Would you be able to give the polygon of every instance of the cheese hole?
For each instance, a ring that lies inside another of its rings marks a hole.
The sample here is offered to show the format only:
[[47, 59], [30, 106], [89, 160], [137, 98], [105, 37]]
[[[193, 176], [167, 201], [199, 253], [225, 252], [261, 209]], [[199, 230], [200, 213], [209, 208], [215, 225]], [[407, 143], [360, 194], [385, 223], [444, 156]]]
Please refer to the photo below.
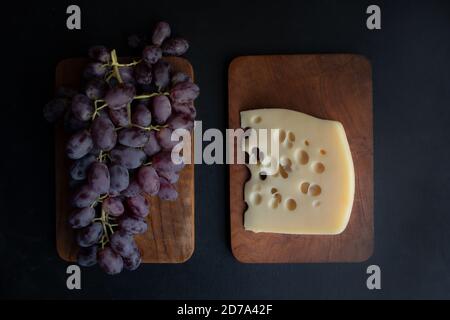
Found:
[[307, 146], [311, 145], [310, 144], [308, 140], [304, 140], [304, 144]]
[[308, 191], [309, 195], [313, 196], [317, 196], [321, 194], [321, 190], [322, 191], [320, 186], [318, 185], [310, 185]]
[[295, 142], [295, 134], [293, 132], [289, 132], [288, 135], [288, 140], [291, 142]]
[[[278, 207], [282, 200], [282, 198], [281, 194], [277, 193], [273, 194], [272, 193], [272, 197], [269, 202], [270, 207], [274, 208], [274, 209]], [[273, 189], [275, 189], [274, 187]]]
[[321, 202], [317, 200], [315, 200], [312, 202], [312, 206], [316, 208], [320, 206]]
[[273, 198], [279, 203], [281, 203], [282, 199], [282, 195], [279, 193], [277, 193], [273, 195]]
[[285, 203], [286, 208], [291, 211], [295, 210], [297, 206], [297, 204], [295, 200], [293, 199], [288, 199]]
[[322, 162], [317, 162], [313, 165], [313, 169], [316, 173], [320, 174], [324, 172], [325, 171], [325, 167]]
[[256, 116], [252, 118], [252, 122], [256, 124], [261, 122], [262, 120], [263, 119], [259, 116]]
[[298, 163], [302, 165], [306, 165], [309, 161], [309, 155], [306, 151], [299, 149], [296, 153], [296, 159]]
[[271, 190], [271, 194], [274, 194], [278, 192], [278, 189], [276, 188], [272, 188]]
[[264, 172], [260, 172], [259, 175], [259, 177], [262, 181], [266, 180], [267, 176], [268, 175]]
[[253, 205], [258, 205], [260, 204], [262, 200], [262, 196], [258, 193], [252, 193], [250, 197], [250, 200]]
[[279, 142], [282, 143], [286, 138], [286, 134], [285, 130], [281, 129], [279, 131]]
[[292, 171], [292, 161], [288, 158], [283, 157], [283, 158], [280, 159], [280, 163], [284, 170], [289, 171], [289, 172]]
[[288, 178], [288, 174], [284, 167], [280, 165], [279, 166], [279, 172], [282, 177], [282, 178], [286, 179]]
[[326, 155], [326, 150], [323, 149], [319, 149], [321, 150], [319, 151], [321, 155]]
[[308, 192], [308, 188], [309, 190], [310, 184], [307, 182], [305, 182], [301, 184], [300, 189], [303, 194], [307, 194]]
[[276, 209], [278, 207], [278, 203], [277, 199], [273, 198], [269, 201], [269, 203], [270, 207], [274, 209]]

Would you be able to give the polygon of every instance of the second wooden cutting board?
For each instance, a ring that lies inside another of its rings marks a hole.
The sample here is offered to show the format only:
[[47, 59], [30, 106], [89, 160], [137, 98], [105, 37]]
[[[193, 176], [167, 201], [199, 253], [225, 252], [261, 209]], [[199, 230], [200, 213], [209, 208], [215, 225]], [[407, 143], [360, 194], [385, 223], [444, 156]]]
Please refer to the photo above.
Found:
[[305, 113], [320, 118], [340, 121], [344, 126], [351, 149], [355, 169], [356, 181], [355, 197], [351, 217], [347, 227], [344, 232], [338, 235], [294, 235], [267, 233], [255, 233], [244, 230], [243, 221], [245, 207], [243, 187], [250, 174], [244, 165], [230, 165], [230, 197], [231, 243], [233, 254], [239, 261], [249, 263], [295, 263], [318, 262], [359, 262], [369, 259], [373, 250], [373, 143], [372, 120], [372, 84], [370, 63], [363, 56], [348, 54], [315, 54], [311, 55], [280, 55], [239, 57], [232, 61], [229, 70], [229, 127], [235, 129], [240, 127], [240, 111], [263, 108], [286, 108]]

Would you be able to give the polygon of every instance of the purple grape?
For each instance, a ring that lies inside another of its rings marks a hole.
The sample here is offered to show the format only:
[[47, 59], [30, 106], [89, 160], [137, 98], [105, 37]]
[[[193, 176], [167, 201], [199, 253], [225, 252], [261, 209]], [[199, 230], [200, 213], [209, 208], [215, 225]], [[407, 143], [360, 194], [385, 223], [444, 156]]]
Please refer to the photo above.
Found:
[[71, 105], [72, 114], [79, 120], [82, 121], [86, 121], [90, 120], [94, 111], [94, 107], [90, 99], [85, 95], [81, 94], [78, 94], [73, 97]]
[[70, 226], [75, 229], [77, 229], [85, 227], [89, 225], [95, 217], [95, 212], [94, 208], [90, 207], [86, 207], [84, 208], [75, 210], [70, 216], [68, 221]]
[[132, 235], [141, 234], [146, 232], [148, 228], [147, 222], [144, 220], [132, 217], [127, 216], [123, 218], [118, 222], [120, 230]]
[[164, 54], [167, 55], [176, 56], [180, 56], [187, 52], [189, 48], [189, 44], [186, 39], [178, 38], [174, 38], [166, 40], [161, 47]]
[[178, 173], [183, 169], [185, 165], [182, 163], [176, 164], [172, 161], [172, 157], [171, 152], [161, 152], [154, 156], [152, 160], [152, 166], [157, 172], [159, 176], [159, 172], [168, 171], [172, 171], [176, 173]]
[[86, 179], [88, 169], [91, 164], [96, 161], [96, 157], [92, 154], [88, 154], [83, 157], [73, 162], [70, 169], [70, 174], [71, 178], [77, 181]]
[[160, 91], [164, 89], [169, 85], [170, 81], [170, 72], [171, 68], [169, 63], [165, 61], [161, 60], [158, 61], [158, 62], [153, 65], [153, 72], [154, 82], [158, 89]]
[[123, 269], [123, 260], [121, 256], [115, 252], [109, 247], [107, 246], [99, 251], [97, 257], [98, 263], [102, 270], [106, 273], [110, 275], [114, 275], [120, 273]]
[[134, 251], [137, 246], [134, 240], [133, 236], [123, 231], [116, 231], [110, 238], [110, 245], [113, 250], [118, 254], [123, 257], [128, 257], [132, 255]]
[[130, 67], [120, 67], [119, 69], [119, 73], [123, 82], [126, 83], [133, 85], [136, 82], [134, 76], [134, 68], [129, 66]]
[[111, 216], [112, 216], [116, 217], [122, 215], [124, 212], [124, 206], [121, 199], [117, 197], [109, 197], [102, 201], [102, 207], [105, 212]]
[[119, 194], [119, 193], [127, 188], [129, 184], [129, 174], [127, 168], [124, 167], [120, 165], [114, 165], [109, 168], [110, 176], [110, 194], [115, 195]]
[[153, 98], [152, 105], [151, 114], [152, 112], [154, 122], [161, 125], [165, 123], [170, 116], [172, 112], [172, 109], [170, 101], [168, 97], [163, 95], [160, 95]]
[[178, 83], [185, 82], [192, 82], [192, 78], [188, 75], [182, 72], [178, 72], [174, 74], [173, 74], [171, 78], [172, 87]]
[[103, 63], [99, 62], [92, 62], [88, 64], [84, 70], [83, 74], [86, 79], [97, 78], [103, 78], [107, 72], [109, 68], [103, 65]]
[[106, 47], [99, 45], [95, 46], [93, 46], [89, 48], [88, 54], [91, 59], [104, 63], [104, 64], [109, 62], [111, 57], [110, 54], [110, 53]]
[[147, 107], [144, 103], [139, 103], [138, 105], [134, 107], [131, 118], [132, 119], [132, 123], [143, 127], [146, 127], [150, 125], [152, 120], [152, 116], [151, 113]]
[[128, 257], [123, 258], [124, 268], [130, 271], [136, 270], [142, 262], [141, 255], [140, 251], [136, 248], [133, 253]]
[[97, 243], [100, 239], [103, 234], [103, 228], [102, 224], [98, 222], [94, 222], [88, 226], [78, 230], [77, 234], [76, 235], [76, 240], [77, 244], [81, 247], [89, 247]]
[[173, 102], [180, 103], [187, 103], [191, 102], [197, 98], [200, 92], [199, 87], [195, 84], [191, 82], [181, 82], [172, 87], [170, 91], [170, 97]]
[[64, 118], [64, 129], [65, 131], [70, 133], [77, 132], [84, 129], [87, 129], [89, 125], [89, 121], [82, 121], [77, 119], [72, 113], [70, 109], [65, 113]]
[[73, 194], [71, 202], [74, 207], [79, 208], [84, 208], [88, 207], [94, 203], [100, 195], [87, 185], [83, 185]]
[[89, 267], [95, 265], [97, 262], [97, 248], [99, 248], [95, 245], [92, 246], [83, 248], [83, 247], [79, 249], [77, 257], [77, 263], [81, 266], [85, 267]]
[[188, 116], [184, 114], [175, 114], [177, 115], [173, 115], [168, 119], [167, 123], [169, 127], [173, 130], [178, 129], [184, 129], [189, 131], [194, 128], [194, 123], [192, 119]]
[[128, 126], [129, 122], [128, 117], [127, 107], [123, 107], [116, 110], [110, 109], [108, 109], [109, 116], [111, 120], [114, 124], [115, 125], [119, 127], [123, 127]]
[[98, 116], [93, 122], [91, 128], [91, 132], [95, 147], [102, 150], [107, 151], [111, 150], [116, 144], [117, 138], [117, 134], [114, 125], [111, 121], [108, 116]]
[[133, 197], [127, 198], [127, 202], [128, 206], [133, 214], [135, 216], [139, 218], [145, 218], [149, 213], [149, 204], [146, 198], [141, 195], [138, 195]]
[[142, 147], [148, 142], [149, 137], [149, 133], [148, 131], [137, 128], [126, 128], [119, 131], [118, 138], [119, 143], [125, 146], [137, 148]]
[[145, 47], [142, 53], [142, 57], [146, 64], [147, 65], [149, 66], [154, 64], [160, 60], [162, 56], [162, 52], [160, 48], [156, 46], [152, 45]]
[[135, 67], [134, 72], [134, 76], [137, 83], [143, 85], [150, 85], [152, 81], [152, 70], [150, 66], [144, 63], [140, 63]]
[[88, 154], [93, 147], [93, 141], [89, 132], [85, 130], [82, 130], [72, 135], [69, 139], [66, 146], [66, 153], [70, 159], [79, 159]]
[[107, 104], [109, 108], [117, 110], [121, 108], [131, 102], [136, 94], [136, 91], [134, 86], [130, 84], [126, 83], [119, 83], [117, 86], [109, 90], [106, 95], [104, 99]]
[[63, 86], [59, 86], [57, 89], [55, 94], [56, 98], [60, 98], [71, 99], [78, 93], [77, 90], [74, 89], [69, 87]]
[[112, 150], [110, 153], [111, 158], [113, 162], [121, 165], [128, 169], [134, 169], [140, 167], [146, 158], [146, 154], [142, 150], [133, 148], [119, 146]]
[[133, 197], [141, 193], [141, 189], [139, 185], [136, 180], [132, 180], [127, 188], [121, 192], [121, 196], [122, 195], [126, 197]]
[[171, 30], [170, 25], [166, 22], [162, 21], [157, 23], [153, 31], [152, 38], [152, 43], [156, 46], [161, 46], [161, 45], [164, 41], [166, 39], [171, 36]]
[[104, 163], [94, 162], [90, 167], [88, 174], [88, 183], [92, 190], [100, 194], [104, 194], [109, 192], [110, 186], [110, 177], [108, 167]]
[[143, 150], [147, 156], [151, 157], [161, 151], [161, 148], [157, 140], [155, 131], [150, 131], [149, 135], [149, 139], [147, 143], [144, 147]]
[[143, 166], [145, 167], [141, 167], [137, 173], [137, 181], [142, 190], [146, 193], [150, 195], [155, 195], [158, 193], [159, 189], [159, 177], [156, 171], [153, 167], [149, 166]]
[[178, 195], [178, 194], [174, 186], [168, 181], [164, 178], [160, 176], [160, 189], [158, 193], [159, 198], [162, 200], [173, 201], [177, 199]]
[[180, 142], [176, 141], [172, 141], [171, 139], [173, 130], [171, 128], [165, 127], [166, 128], [162, 128], [156, 133], [157, 141], [158, 139], [158, 144], [165, 150], [172, 150], [174, 146], [178, 144]]
[[85, 89], [85, 93], [88, 98], [92, 100], [96, 100], [101, 99], [103, 98], [106, 92], [107, 88], [107, 84], [103, 79], [97, 78], [93, 78], [87, 82]]
[[64, 115], [64, 114], [68, 107], [69, 103], [68, 99], [64, 98], [55, 98], [46, 104], [43, 109], [43, 113], [44, 117], [47, 121], [51, 123], [55, 122]]
[[173, 171], [159, 170], [158, 175], [163, 178], [167, 180], [169, 183], [174, 184], [179, 180], [179, 175], [177, 172]]
[[194, 120], [196, 117], [196, 109], [193, 103], [193, 101], [186, 103], [176, 103], [178, 102], [172, 103], [172, 109], [177, 113], [182, 114], [188, 117], [189, 119]]

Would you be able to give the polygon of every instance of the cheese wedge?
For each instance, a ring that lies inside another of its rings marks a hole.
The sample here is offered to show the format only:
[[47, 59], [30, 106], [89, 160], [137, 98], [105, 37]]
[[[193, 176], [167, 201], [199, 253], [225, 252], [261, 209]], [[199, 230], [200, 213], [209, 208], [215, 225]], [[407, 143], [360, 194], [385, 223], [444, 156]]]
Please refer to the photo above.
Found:
[[270, 146], [263, 155], [253, 139], [248, 139], [243, 145], [244, 150], [249, 153], [249, 158], [254, 160], [254, 164], [246, 164], [252, 174], [250, 180], [246, 182], [244, 193], [248, 208], [245, 213], [244, 223], [245, 229], [251, 231], [290, 234], [332, 235], [341, 233], [346, 228], [351, 214], [354, 197], [355, 179], [352, 157], [344, 129], [340, 122], [320, 119], [295, 111], [284, 109], [258, 109], [241, 112], [241, 127], [256, 129], [250, 131], [256, 132], [260, 129], [279, 129], [277, 135], [276, 130], [268, 130], [269, 140], [279, 140], [279, 164], [275, 166], [271, 174], [267, 174], [270, 161], [277, 155], [271, 155]]

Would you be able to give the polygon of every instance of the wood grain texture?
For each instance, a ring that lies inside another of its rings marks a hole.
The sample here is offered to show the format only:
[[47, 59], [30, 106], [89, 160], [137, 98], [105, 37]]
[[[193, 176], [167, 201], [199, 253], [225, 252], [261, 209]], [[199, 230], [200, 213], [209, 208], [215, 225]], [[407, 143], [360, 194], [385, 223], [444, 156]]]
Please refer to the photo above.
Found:
[[354, 161], [356, 180], [355, 197], [350, 221], [344, 232], [338, 235], [292, 235], [268, 233], [256, 233], [244, 230], [243, 217], [246, 205], [244, 201], [244, 185], [250, 174], [245, 165], [230, 165], [230, 199], [231, 243], [233, 254], [239, 261], [247, 263], [288, 263], [337, 262], [361, 262], [367, 260], [373, 253], [373, 135], [372, 112], [372, 79], [370, 62], [362, 56], [347, 54], [312, 54], [302, 55], [246, 56], [234, 59], [229, 68], [229, 128], [240, 128], [240, 111], [263, 108], [287, 108], [305, 113], [320, 118], [340, 121], [345, 129]]
[[[146, 233], [136, 237], [137, 243], [143, 254], [142, 259], [143, 263], [181, 263], [187, 261], [191, 256], [194, 250], [194, 165], [187, 165], [182, 171], [176, 186], [179, 196], [176, 201], [162, 201], [157, 197], [148, 197], [150, 204], [150, 214], [148, 220], [149, 229]], [[65, 145], [67, 137], [63, 130], [63, 126], [60, 122], [56, 127], [55, 132], [56, 141], [55, 145], [56, 179], [56, 237], [57, 251], [60, 257], [67, 261], [75, 261], [78, 249], [74, 239], [74, 231], [68, 226], [67, 219], [72, 210], [69, 204], [69, 183], [68, 170], [70, 163], [65, 154]], [[81, 58], [65, 59], [58, 64], [56, 71], [56, 86], [61, 86], [79, 87], [81, 80], [82, 71], [88, 60]], [[189, 62], [182, 58], [167, 58], [175, 71], [181, 71], [193, 77], [193, 69]]]

